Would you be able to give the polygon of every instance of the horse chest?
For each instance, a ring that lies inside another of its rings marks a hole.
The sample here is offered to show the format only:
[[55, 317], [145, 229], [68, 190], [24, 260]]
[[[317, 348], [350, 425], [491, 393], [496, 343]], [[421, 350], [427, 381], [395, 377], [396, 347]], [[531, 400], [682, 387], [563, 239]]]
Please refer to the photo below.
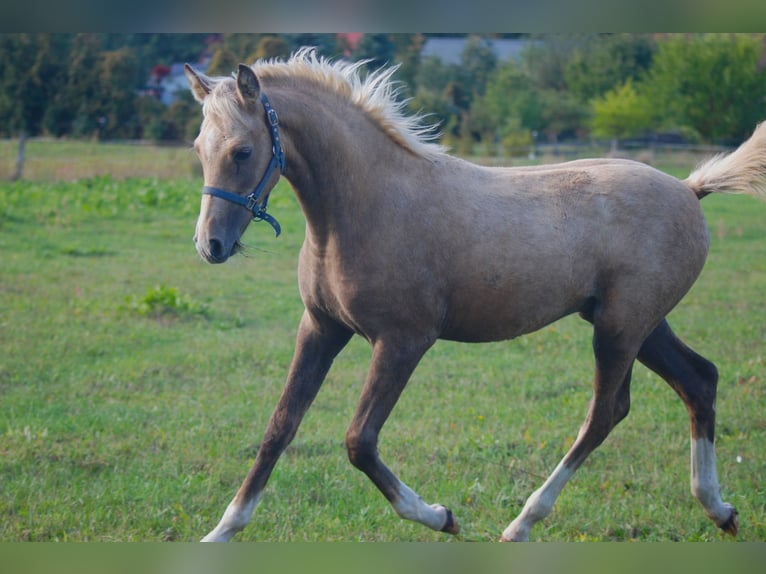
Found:
[[343, 263], [341, 259], [329, 257], [317, 258], [302, 254], [299, 267], [299, 283], [304, 305], [310, 310], [329, 317], [368, 339], [374, 339], [378, 333], [394, 326], [415, 332], [420, 329], [432, 331], [444, 314], [446, 299], [437, 284], [425, 281], [423, 276], [400, 269], [390, 273], [369, 260]]

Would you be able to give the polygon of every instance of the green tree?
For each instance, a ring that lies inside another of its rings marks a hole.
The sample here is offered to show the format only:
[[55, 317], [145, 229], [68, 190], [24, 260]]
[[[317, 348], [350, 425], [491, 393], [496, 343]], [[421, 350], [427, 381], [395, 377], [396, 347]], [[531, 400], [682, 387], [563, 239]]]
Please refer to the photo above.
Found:
[[418, 66], [414, 81], [416, 92], [425, 91], [435, 93], [443, 93], [450, 83], [457, 80], [455, 68], [445, 65], [438, 57], [430, 56], [421, 60]]
[[587, 36], [577, 45], [563, 65], [563, 71], [567, 89], [582, 102], [587, 102], [626, 82], [630, 79], [635, 81], [642, 77], [651, 65], [655, 49], [655, 44], [651, 36], [644, 34], [596, 34]]
[[397, 46], [393, 39], [391, 34], [373, 33], [366, 33], [361, 38], [356, 48], [351, 55], [352, 59], [366, 59], [370, 60], [366, 67], [370, 70], [375, 70], [385, 66], [389, 66], [395, 64], [395, 57]]
[[284, 37], [276, 35], [264, 35], [259, 39], [255, 52], [247, 59], [246, 63], [251, 63], [261, 59], [273, 59], [278, 58], [285, 59], [290, 56], [291, 50], [290, 44]]
[[624, 84], [613, 89], [592, 101], [592, 110], [591, 127], [593, 135], [611, 139], [612, 153], [617, 151], [619, 139], [635, 135], [647, 129], [650, 124], [651, 110], [647, 104], [647, 99], [638, 94], [630, 78]]
[[469, 94], [472, 102], [475, 96], [480, 97], [484, 95], [487, 82], [497, 66], [497, 56], [487, 40], [478, 36], [472, 35], [467, 38], [460, 57], [459, 79], [464, 91]]
[[164, 118], [165, 106], [160, 100], [153, 96], [145, 96], [137, 99], [135, 105], [138, 120], [142, 126], [142, 137], [154, 141], [160, 141], [170, 139], [168, 135], [171, 130]]
[[439, 59], [435, 57], [429, 57], [419, 60], [410, 89], [414, 91], [414, 95], [408, 103], [409, 109], [416, 113], [426, 113], [433, 122], [438, 124], [443, 136], [457, 122], [453, 118], [458, 112], [447, 97], [446, 89], [453, 75], [451, 70]]
[[728, 34], [707, 34], [674, 36], [659, 42], [657, 51], [643, 89], [655, 110], [654, 125], [666, 129], [690, 128], [707, 140], [725, 140], [740, 141], [753, 131], [754, 125], [766, 117], [766, 70], [761, 63], [764, 35]]
[[103, 115], [97, 70], [102, 46], [102, 36], [95, 34], [79, 34], [73, 39], [69, 57], [69, 63], [66, 70], [66, 81], [62, 89], [63, 106], [66, 108], [70, 123], [69, 131], [72, 135], [80, 137], [93, 134], [98, 128], [98, 119]]
[[213, 76], [230, 76], [237, 66], [241, 61], [243, 57], [239, 57], [231, 50], [220, 44], [214, 51], [207, 69], [206, 73]]
[[9, 136], [18, 136], [19, 143], [13, 179], [23, 178], [23, 169], [26, 156], [26, 143], [28, 136], [40, 133], [47, 108], [61, 85], [60, 65], [65, 36], [42, 34], [0, 34], [0, 61], [2, 65], [0, 72], [0, 130]]
[[524, 72], [530, 79], [537, 90], [549, 90], [562, 91], [567, 89], [565, 70], [576, 48], [584, 41], [581, 35], [561, 34], [553, 34], [533, 37], [529, 46], [521, 53], [521, 66]]
[[498, 66], [495, 72], [488, 79], [484, 101], [495, 125], [499, 127], [500, 137], [511, 134], [518, 135], [519, 130], [526, 130], [527, 132], [538, 131], [543, 128], [543, 121], [541, 101], [532, 80], [517, 63], [510, 61]]
[[141, 136], [135, 107], [136, 99], [135, 88], [138, 81], [138, 75], [137, 62], [132, 47], [123, 47], [116, 50], [106, 51], [101, 53], [98, 64], [98, 76], [101, 114], [97, 120], [99, 126], [97, 132], [99, 138], [136, 138]]
[[585, 124], [588, 113], [587, 107], [569, 92], [564, 90], [542, 90], [537, 94], [540, 101], [540, 126], [537, 131], [542, 131], [547, 135], [548, 141], [554, 144], [558, 142], [562, 133], [575, 132]]
[[396, 64], [400, 65], [396, 75], [397, 79], [403, 83], [403, 95], [408, 96], [416, 92], [416, 77], [419, 70], [420, 60], [420, 53], [424, 44], [425, 38], [422, 34], [392, 34], [391, 37], [395, 47], [394, 59]]
[[296, 34], [285, 34], [281, 35], [290, 43], [290, 51], [293, 52], [303, 47], [311, 47], [315, 48], [319, 54], [329, 57], [333, 57], [341, 55], [343, 47], [339, 45], [338, 39], [336, 34], [326, 33], [300, 33]]

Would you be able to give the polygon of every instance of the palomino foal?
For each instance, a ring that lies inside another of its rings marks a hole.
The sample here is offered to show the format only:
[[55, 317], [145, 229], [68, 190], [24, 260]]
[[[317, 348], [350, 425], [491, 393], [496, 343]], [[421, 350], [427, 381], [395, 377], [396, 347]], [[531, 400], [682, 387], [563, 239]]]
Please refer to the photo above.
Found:
[[350, 461], [371, 479], [400, 516], [449, 533], [458, 533], [458, 522], [446, 506], [426, 503], [379, 459], [377, 437], [420, 359], [438, 338], [470, 342], [505, 340], [533, 331], [575, 312], [593, 324], [593, 349], [596, 361], [592, 400], [586, 418], [570, 450], [502, 534], [502, 540], [527, 540], [534, 524], [549, 514], [559, 493], [585, 459], [629, 412], [631, 370], [636, 358], [667, 381], [687, 407], [691, 423], [691, 490], [709, 517], [725, 532], [737, 533], [737, 511], [721, 500], [716, 470], [714, 439], [717, 372], [714, 365], [691, 350], [673, 333], [665, 318], [691, 287], [704, 265], [710, 239], [698, 200], [713, 192], [766, 194], [766, 125], [761, 125], [737, 151], [705, 162], [683, 182], [641, 163], [622, 160], [585, 160], [532, 168], [485, 168], [445, 154], [416, 117], [404, 115], [391, 84], [392, 67], [360, 78], [358, 63], [331, 62], [303, 49], [286, 62], [272, 61], [240, 66], [234, 78], [211, 78], [186, 68], [194, 97], [203, 105], [203, 122], [194, 146], [204, 169], [204, 188], [195, 237], [197, 251], [206, 262], [222, 263], [238, 250], [240, 238], [252, 219], [266, 220], [278, 234], [280, 227], [265, 205], [281, 173], [292, 185], [307, 222], [298, 271], [299, 288], [305, 306], [285, 387], [269, 421], [252, 468], [221, 519], [204, 540], [229, 540], [248, 523], [278, 458], [292, 440], [333, 361], [355, 333], [369, 341], [373, 355], [358, 407], [345, 437]]

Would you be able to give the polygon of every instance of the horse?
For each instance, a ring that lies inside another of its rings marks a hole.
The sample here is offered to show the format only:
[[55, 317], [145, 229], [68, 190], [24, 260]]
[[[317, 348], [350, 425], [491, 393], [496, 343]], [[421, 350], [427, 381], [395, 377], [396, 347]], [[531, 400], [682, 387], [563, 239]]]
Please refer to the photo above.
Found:
[[712, 193], [743, 193], [766, 198], [766, 123], [758, 125], [749, 139], [733, 152], [711, 157], [682, 181], [643, 163], [622, 159], [589, 159], [532, 167], [484, 167], [454, 156], [435, 141], [438, 136], [425, 115], [406, 112], [393, 76], [398, 66], [386, 66], [362, 75], [363, 62], [327, 59], [308, 47], [288, 57], [239, 65], [232, 77], [211, 77], [185, 66], [193, 97], [202, 105], [202, 122], [193, 146], [203, 167], [204, 186], [194, 238], [197, 253], [207, 262], [220, 265], [241, 249], [240, 239], [251, 221], [267, 221], [278, 236], [281, 226], [267, 208], [268, 196], [281, 176], [290, 183], [306, 219], [305, 238], [299, 254], [298, 283], [304, 308], [285, 385], [268, 423], [251, 469], [215, 527], [202, 540], [227, 542], [249, 523], [275, 464], [294, 436], [337, 355], [355, 334], [371, 345], [372, 357], [357, 407], [344, 436], [349, 462], [368, 476], [400, 517], [455, 535], [460, 525], [447, 506], [427, 503], [384, 464], [378, 453], [378, 436], [418, 362], [438, 339], [475, 343], [513, 339], [576, 312], [592, 325], [595, 372], [587, 416], [566, 455], [499, 536], [502, 541], [528, 541], [531, 527], [548, 515], [567, 481], [629, 411], [631, 372], [636, 359], [665, 380], [684, 402], [690, 419], [691, 491], [709, 518], [724, 532], [737, 535], [738, 511], [721, 499], [715, 456], [715, 402], [718, 374], [715, 365], [692, 350], [673, 331], [665, 318], [695, 283], [706, 260], [710, 238], [699, 200]]

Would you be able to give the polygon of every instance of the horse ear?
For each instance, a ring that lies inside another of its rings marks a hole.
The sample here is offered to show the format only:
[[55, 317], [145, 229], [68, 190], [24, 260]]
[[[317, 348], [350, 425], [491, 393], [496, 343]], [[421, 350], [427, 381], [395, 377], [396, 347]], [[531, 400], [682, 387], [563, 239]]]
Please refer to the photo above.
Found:
[[184, 65], [184, 72], [190, 84], [192, 92], [195, 98], [199, 103], [203, 102], [206, 96], [210, 94], [215, 84], [213, 80], [203, 74], [196, 72], [188, 63]]
[[260, 95], [260, 83], [251, 67], [244, 64], [239, 64], [237, 76], [237, 91], [242, 102], [246, 104], [257, 101]]

